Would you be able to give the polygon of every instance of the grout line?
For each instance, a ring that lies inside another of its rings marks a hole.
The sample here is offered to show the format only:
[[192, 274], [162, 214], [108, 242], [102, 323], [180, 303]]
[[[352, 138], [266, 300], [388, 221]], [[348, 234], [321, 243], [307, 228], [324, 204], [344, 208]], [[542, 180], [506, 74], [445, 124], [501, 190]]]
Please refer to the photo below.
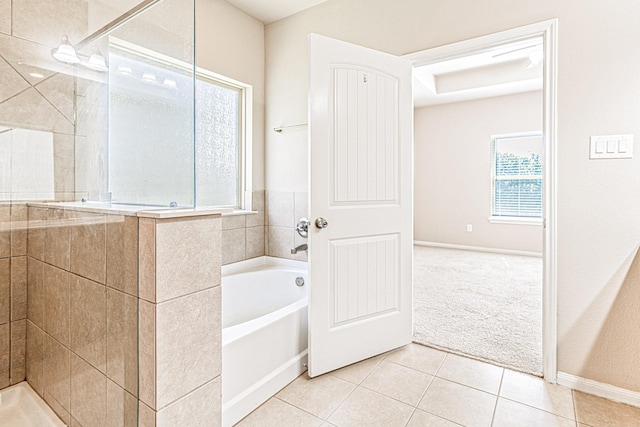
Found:
[[497, 411], [497, 407], [500, 397], [500, 393], [502, 386], [504, 378], [505, 371], [503, 367], [500, 382], [497, 393], [492, 414], [491, 420], [491, 424], [492, 426], [495, 420], [495, 416]]

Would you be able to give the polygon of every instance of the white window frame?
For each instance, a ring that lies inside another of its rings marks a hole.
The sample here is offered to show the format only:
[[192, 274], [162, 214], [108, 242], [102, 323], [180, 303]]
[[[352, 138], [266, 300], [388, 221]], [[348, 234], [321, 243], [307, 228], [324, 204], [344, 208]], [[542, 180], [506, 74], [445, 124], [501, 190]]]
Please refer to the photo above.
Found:
[[[496, 141], [500, 139], [535, 137], [543, 138], [543, 133], [540, 131], [530, 131], [526, 132], [519, 132], [515, 133], [491, 135], [491, 183], [491, 211], [488, 220], [490, 223], [499, 224], [533, 225], [538, 226], [542, 224], [543, 220], [542, 218], [545, 206], [541, 206], [541, 217], [503, 216], [495, 215], [495, 183], [497, 178], [496, 173]], [[545, 179], [543, 170], [540, 175], [540, 180]], [[544, 203], [544, 196], [540, 202]], [[543, 162], [544, 165], [544, 157]]]

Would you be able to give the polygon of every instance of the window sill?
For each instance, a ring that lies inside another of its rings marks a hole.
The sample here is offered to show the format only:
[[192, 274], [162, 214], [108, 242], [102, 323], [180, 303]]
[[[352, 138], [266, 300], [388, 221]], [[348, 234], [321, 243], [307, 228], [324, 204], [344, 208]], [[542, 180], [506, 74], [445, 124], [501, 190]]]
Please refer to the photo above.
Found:
[[488, 222], [495, 224], [506, 224], [523, 225], [542, 226], [542, 218], [535, 218], [513, 217], [504, 217], [492, 216], [488, 218]]
[[236, 209], [231, 212], [223, 213], [222, 216], [235, 216], [248, 215], [257, 214], [260, 212], [258, 211], [244, 210], [240, 209]]

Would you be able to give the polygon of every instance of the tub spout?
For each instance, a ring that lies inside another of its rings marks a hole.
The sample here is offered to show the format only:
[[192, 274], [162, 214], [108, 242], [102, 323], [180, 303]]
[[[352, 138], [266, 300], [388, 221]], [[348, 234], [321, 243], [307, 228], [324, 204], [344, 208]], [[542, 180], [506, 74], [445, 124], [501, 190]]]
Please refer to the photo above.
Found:
[[299, 250], [300, 251], [304, 251], [308, 250], [308, 245], [305, 243], [303, 243], [291, 249], [291, 254], [297, 254]]

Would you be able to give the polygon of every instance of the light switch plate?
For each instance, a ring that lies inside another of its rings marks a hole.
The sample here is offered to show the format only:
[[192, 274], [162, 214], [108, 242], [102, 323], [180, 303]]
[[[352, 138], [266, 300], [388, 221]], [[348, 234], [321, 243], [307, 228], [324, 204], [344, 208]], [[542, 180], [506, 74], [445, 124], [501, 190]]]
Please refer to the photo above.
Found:
[[622, 135], [591, 136], [590, 143], [590, 159], [628, 159], [633, 157], [633, 134], [625, 134]]

